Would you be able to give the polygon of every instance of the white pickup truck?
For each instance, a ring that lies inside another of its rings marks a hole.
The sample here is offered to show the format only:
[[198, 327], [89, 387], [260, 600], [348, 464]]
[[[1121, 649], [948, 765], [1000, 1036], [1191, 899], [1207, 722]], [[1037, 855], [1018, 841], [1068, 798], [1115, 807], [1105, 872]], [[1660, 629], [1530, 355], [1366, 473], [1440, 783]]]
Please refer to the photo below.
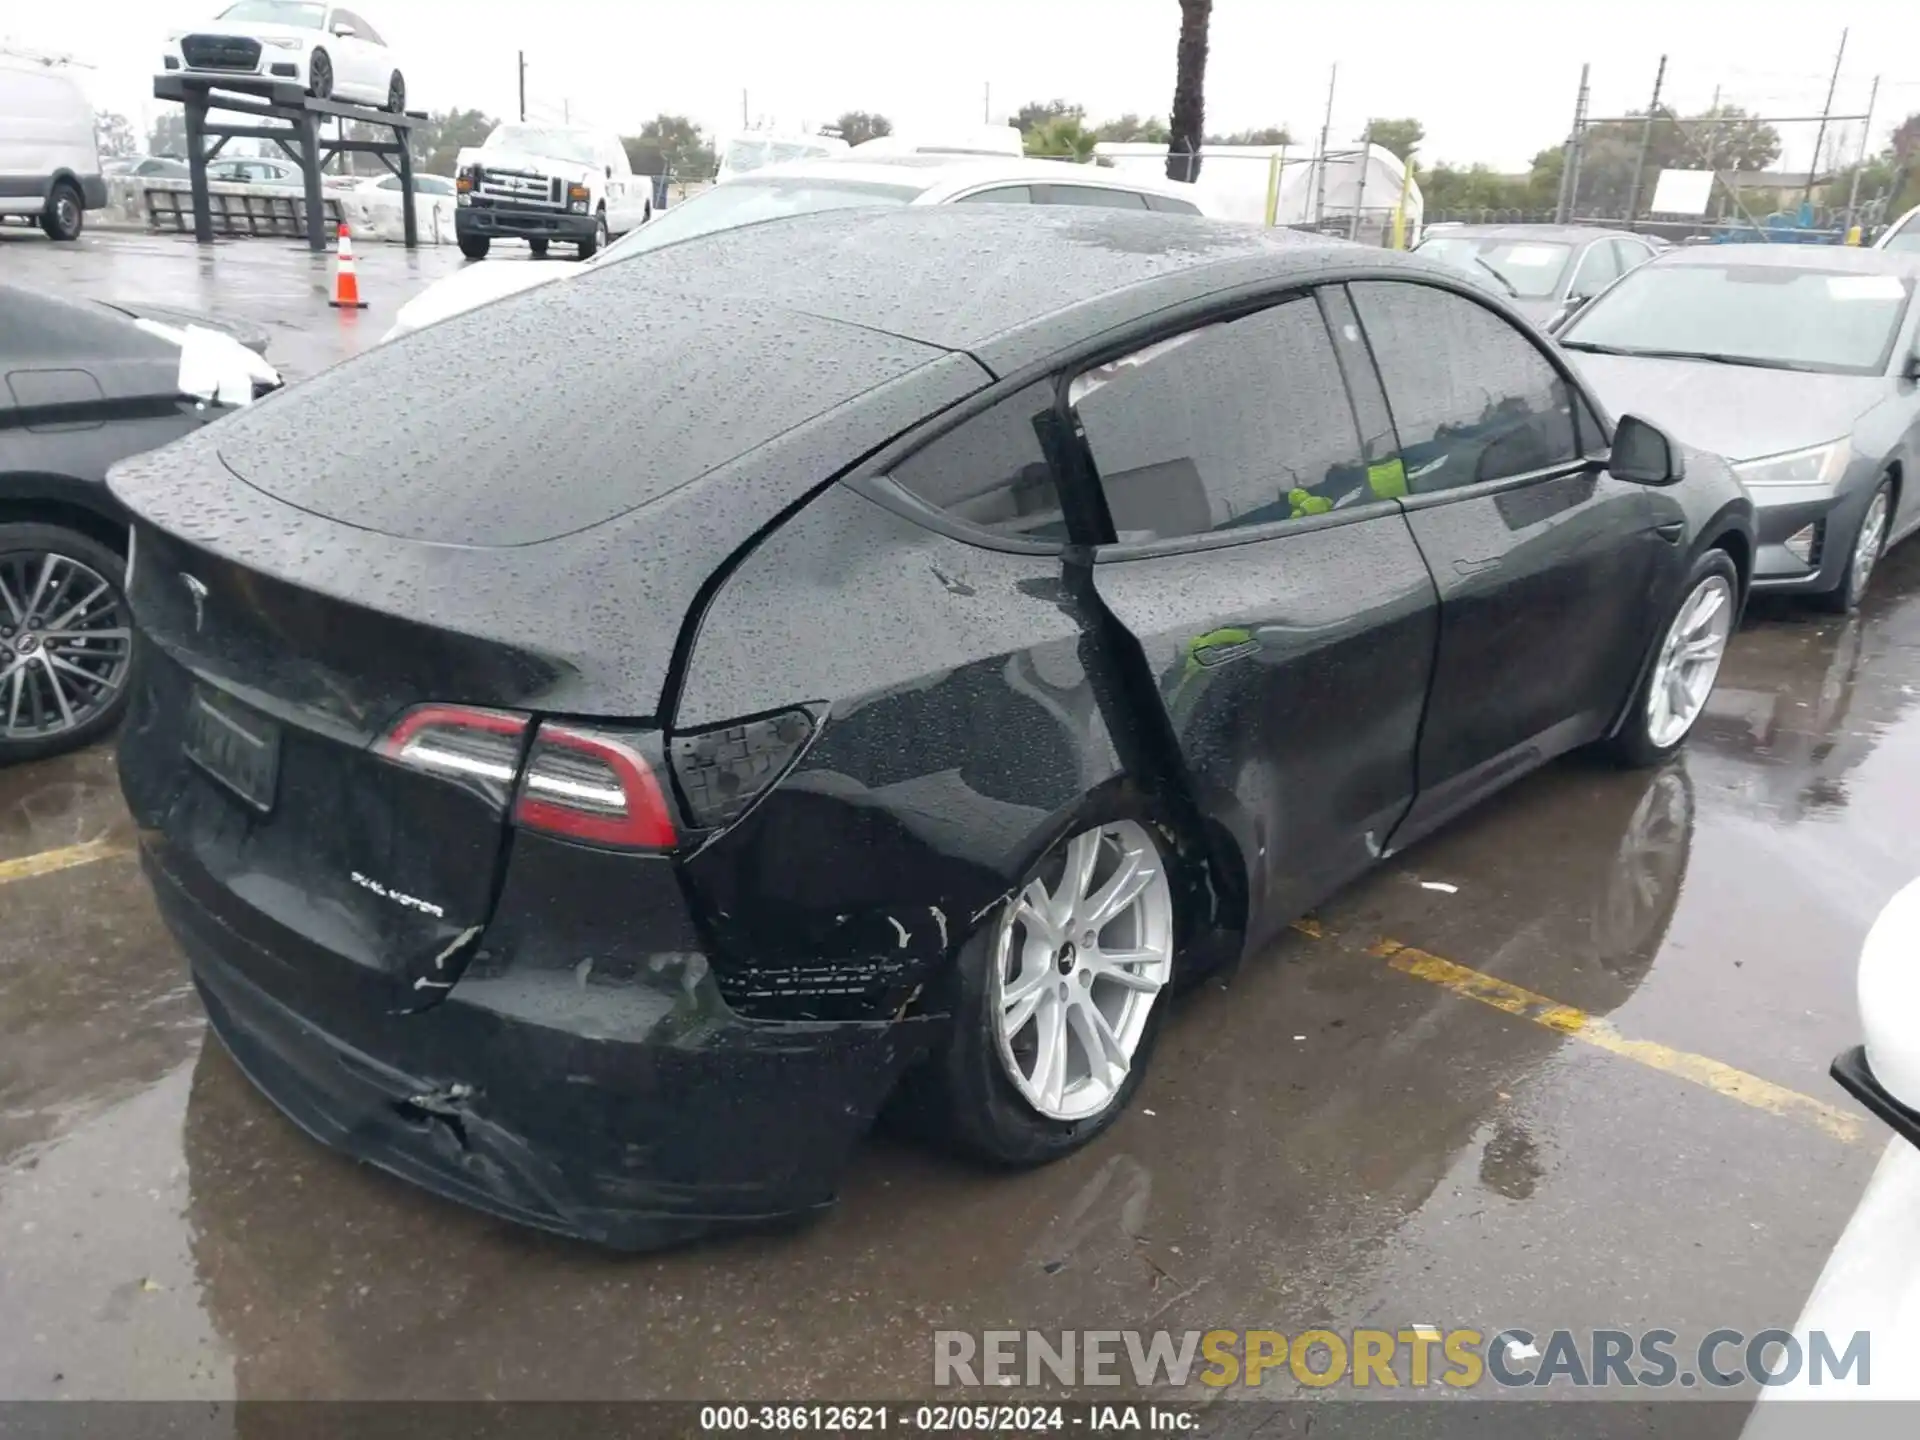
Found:
[[612, 133], [581, 127], [509, 123], [498, 126], [481, 146], [462, 149], [457, 159], [455, 228], [460, 249], [470, 259], [485, 259], [494, 238], [527, 240], [536, 256], [543, 256], [552, 241], [576, 245], [580, 259], [590, 258], [614, 237], [641, 226], [652, 216], [652, 178], [634, 174], [619, 138]]

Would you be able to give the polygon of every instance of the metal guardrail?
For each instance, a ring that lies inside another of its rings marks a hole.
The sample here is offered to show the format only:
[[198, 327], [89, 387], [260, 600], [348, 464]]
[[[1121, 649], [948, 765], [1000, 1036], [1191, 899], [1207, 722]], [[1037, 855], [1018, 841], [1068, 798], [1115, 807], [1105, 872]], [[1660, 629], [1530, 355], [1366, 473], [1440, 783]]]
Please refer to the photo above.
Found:
[[[214, 232], [228, 237], [303, 238], [308, 234], [305, 196], [302, 192], [261, 187], [208, 188]], [[192, 233], [194, 226], [193, 203], [190, 187], [178, 181], [179, 188], [163, 184], [148, 185], [144, 190], [149, 230], [166, 233]], [[322, 198], [323, 219], [328, 227], [336, 228], [344, 219], [339, 198], [329, 195]]]

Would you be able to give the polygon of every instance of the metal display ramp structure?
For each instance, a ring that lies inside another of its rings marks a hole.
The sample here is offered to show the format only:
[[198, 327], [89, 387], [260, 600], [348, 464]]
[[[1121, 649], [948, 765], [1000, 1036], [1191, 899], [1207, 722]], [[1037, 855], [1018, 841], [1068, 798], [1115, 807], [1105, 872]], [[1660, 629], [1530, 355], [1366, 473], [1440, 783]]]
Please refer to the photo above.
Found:
[[[324, 164], [342, 154], [373, 154], [400, 180], [405, 247], [418, 247], [413, 161], [409, 143], [411, 128], [427, 118], [424, 112], [399, 113], [312, 96], [291, 84], [269, 84], [243, 77], [216, 80], [165, 73], [155, 75], [154, 97], [184, 106], [195, 240], [210, 244], [217, 238], [206, 167], [232, 138], [249, 138], [274, 142], [303, 173], [305, 234], [311, 251], [324, 251], [332, 240], [322, 176]], [[348, 139], [321, 133], [325, 120], [350, 122], [391, 132], [392, 139]], [[249, 117], [253, 123], [211, 119], [216, 112]]]

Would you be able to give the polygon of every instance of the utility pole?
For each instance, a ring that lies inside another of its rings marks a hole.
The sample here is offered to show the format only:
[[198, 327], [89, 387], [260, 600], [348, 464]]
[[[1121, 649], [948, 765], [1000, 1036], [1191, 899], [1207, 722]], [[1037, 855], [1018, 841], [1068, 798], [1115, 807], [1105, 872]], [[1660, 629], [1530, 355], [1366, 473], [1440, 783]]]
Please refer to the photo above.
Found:
[[1850, 235], [1854, 226], [1860, 183], [1870, 142], [1873, 115], [1877, 102], [1877, 92], [1881, 77], [1875, 76], [1873, 80], [1858, 154], [1850, 186], [1843, 235]]
[[990, 81], [984, 84], [983, 95], [983, 124], [991, 125], [991, 86]]
[[1803, 202], [1810, 205], [1818, 171], [1821, 151], [1848, 36], [1848, 30], [1843, 28], [1827, 95], [1816, 136], [1813, 156], [1808, 173]]
[[1372, 124], [1371, 119], [1364, 130], [1361, 145], [1361, 157], [1353, 213], [1350, 219], [1347, 237], [1350, 241], [1358, 239], [1361, 211], [1364, 200], [1366, 181], [1370, 169], [1372, 141]]
[[518, 59], [519, 119], [524, 123], [527, 117], [526, 90], [526, 77], [527, 65], [524, 51], [519, 51]]
[[1317, 166], [1315, 212], [1314, 219], [1316, 227], [1323, 222], [1326, 187], [1326, 162], [1337, 77], [1337, 62], [1330, 69], [1329, 85], [1323, 126], [1320, 136]]
[[1555, 210], [1555, 222], [1561, 224], [1568, 223], [1577, 205], [1577, 180], [1584, 135], [1585, 116], [1588, 103], [1590, 64], [1583, 62], [1573, 122], [1563, 156], [1563, 173]]
[[749, 129], [749, 104], [748, 89], [742, 88], [742, 130]]
[[1661, 55], [1653, 91], [1647, 112], [1627, 206], [1626, 225], [1630, 231], [1636, 228], [1637, 210], [1644, 168], [1650, 148], [1654, 123], [1659, 107], [1667, 60], [1667, 56]]

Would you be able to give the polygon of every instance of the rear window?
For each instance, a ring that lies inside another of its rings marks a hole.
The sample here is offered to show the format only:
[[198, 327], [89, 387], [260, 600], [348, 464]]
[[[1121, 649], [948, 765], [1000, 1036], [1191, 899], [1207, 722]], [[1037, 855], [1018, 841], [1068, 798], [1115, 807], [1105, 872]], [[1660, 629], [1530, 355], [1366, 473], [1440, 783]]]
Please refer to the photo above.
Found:
[[603, 259], [610, 262], [699, 236], [794, 215], [879, 205], [908, 205], [922, 193], [924, 186], [860, 181], [765, 176], [732, 180], [703, 192], [666, 211], [609, 249]]
[[1056, 544], [1067, 539], [1060, 501], [1038, 437], [1036, 423], [1052, 411], [1054, 398], [1052, 381], [1033, 384], [957, 427], [895, 466], [891, 479], [908, 493], [968, 525], [1007, 537]]
[[619, 271], [598, 271], [498, 301], [356, 356], [219, 425], [218, 450], [228, 468], [257, 488], [303, 510], [383, 533], [458, 546], [520, 546], [582, 530], [659, 499], [834, 407], [941, 357], [940, 350], [876, 331], [725, 296], [663, 294]]

